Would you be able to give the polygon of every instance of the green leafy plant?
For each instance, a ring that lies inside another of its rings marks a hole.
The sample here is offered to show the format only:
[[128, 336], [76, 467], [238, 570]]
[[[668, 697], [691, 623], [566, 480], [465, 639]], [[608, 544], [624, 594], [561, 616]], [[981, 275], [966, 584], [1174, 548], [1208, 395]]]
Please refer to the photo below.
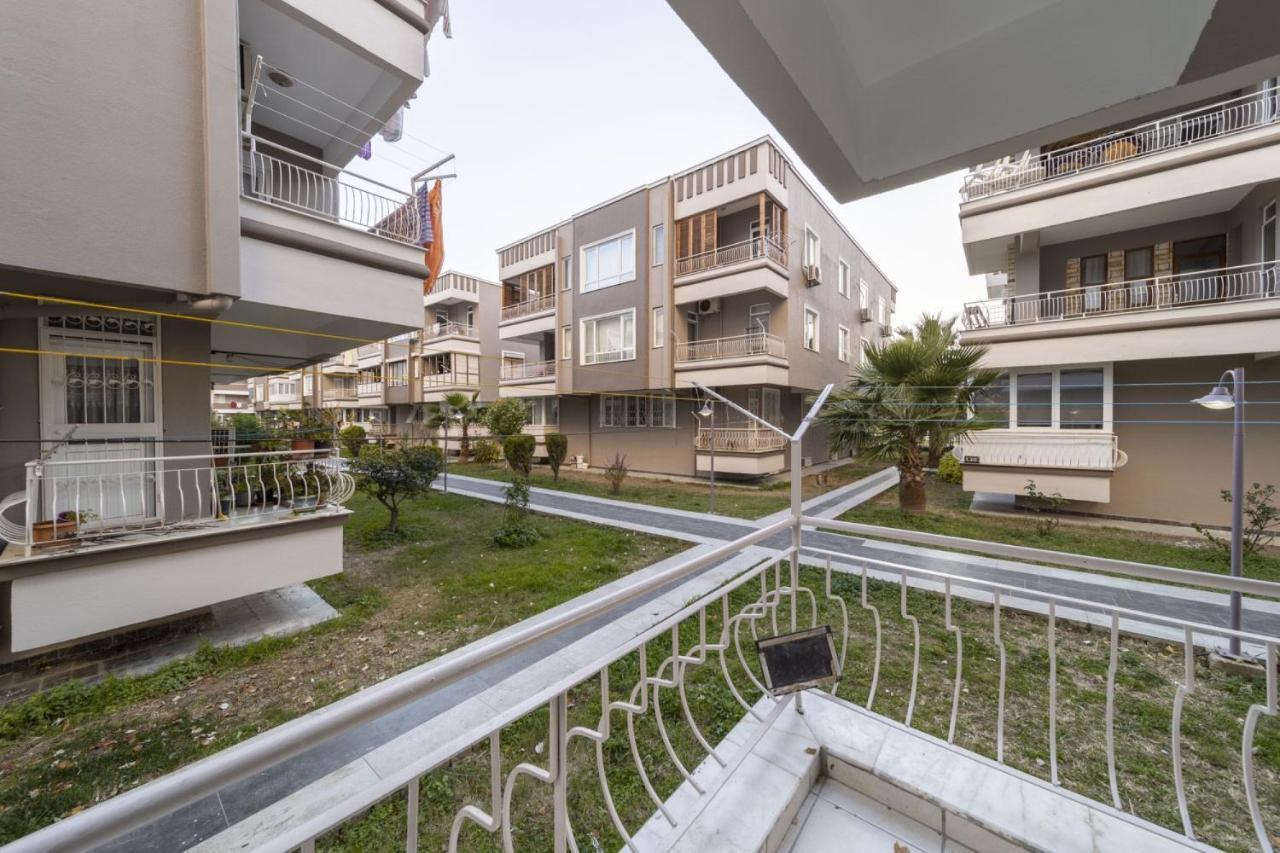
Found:
[[1035, 524], [1037, 533], [1043, 536], [1049, 536], [1059, 525], [1060, 521], [1059, 514], [1066, 501], [1059, 492], [1047, 493], [1040, 490], [1034, 480], [1028, 479], [1023, 491], [1026, 496], [1025, 504], [1030, 511], [1036, 515]]
[[545, 437], [545, 443], [549, 462], [553, 475], [554, 480], [558, 482], [560, 469], [568, 454], [568, 438], [562, 433], [548, 433]]
[[[1242, 530], [1242, 556], [1247, 560], [1272, 545], [1280, 532], [1280, 509], [1275, 504], [1276, 486], [1269, 484], [1264, 486], [1256, 481], [1245, 493], [1243, 510], [1244, 522]], [[1193, 526], [1210, 544], [1220, 549], [1229, 561], [1231, 547], [1230, 536], [1224, 537], [1196, 522]], [[1231, 503], [1233, 494], [1228, 488], [1220, 491], [1220, 497], [1224, 502]]]
[[962, 483], [963, 479], [963, 468], [955, 456], [949, 453], [944, 453], [939, 461], [937, 468], [937, 473], [938, 479], [944, 482], [958, 485]]
[[534, 436], [522, 435], [510, 435], [503, 441], [503, 452], [511, 469], [521, 476], [527, 478], [531, 471], [536, 442]]
[[837, 452], [858, 451], [864, 458], [894, 462], [900, 472], [899, 507], [904, 513], [921, 514], [927, 509], [924, 472], [928, 458], [938, 456], [959, 438], [991, 424], [975, 418], [970, 409], [975, 395], [999, 378], [997, 373], [977, 367], [988, 350], [982, 346], [959, 346], [952, 331], [954, 320], [943, 321], [925, 314], [915, 327], [885, 344], [865, 346], [863, 360], [846, 389], [835, 394], [820, 418], [828, 426], [831, 446]]
[[604, 475], [609, 487], [610, 494], [620, 494], [624, 482], [629, 473], [629, 469], [626, 463], [626, 456], [619, 452], [605, 469]]
[[451, 392], [446, 395], [428, 420], [428, 425], [434, 429], [443, 429], [456, 430], [459, 440], [459, 462], [466, 462], [470, 455], [470, 431], [473, 425], [483, 422], [485, 409], [475, 403], [479, 392], [469, 395], [462, 392]]
[[500, 457], [500, 451], [498, 445], [493, 441], [486, 439], [478, 439], [471, 445], [471, 457], [473, 461], [482, 464], [492, 464], [498, 461]]
[[520, 434], [528, 420], [528, 410], [525, 402], [517, 398], [503, 398], [489, 405], [485, 410], [485, 422], [491, 434], [496, 438], [500, 440]]
[[527, 547], [537, 542], [541, 537], [541, 532], [533, 522], [528, 508], [529, 486], [526, 477], [517, 476], [504, 490], [504, 519], [494, 536], [495, 543], [502, 547], [511, 548], [520, 548]]
[[358, 424], [349, 424], [340, 431], [339, 437], [343, 447], [351, 459], [357, 457], [367, 441], [367, 436], [365, 428]]
[[435, 479], [443, 467], [443, 458], [439, 449], [427, 447], [386, 448], [367, 444], [357, 457], [348, 463], [348, 469], [355, 479], [357, 487], [383, 505], [390, 512], [386, 532], [394, 534], [399, 532], [399, 520], [400, 504], [407, 499], [427, 495]]

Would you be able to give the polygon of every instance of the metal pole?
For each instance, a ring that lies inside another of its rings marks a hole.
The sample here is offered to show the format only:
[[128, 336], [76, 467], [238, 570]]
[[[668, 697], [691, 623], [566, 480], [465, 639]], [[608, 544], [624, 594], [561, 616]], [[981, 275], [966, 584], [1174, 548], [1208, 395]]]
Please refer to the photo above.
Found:
[[[1237, 368], [1230, 371], [1233, 381], [1233, 413], [1234, 419], [1233, 444], [1232, 499], [1232, 520], [1230, 561], [1232, 578], [1243, 578], [1243, 525], [1244, 479], [1243, 473], [1244, 461], [1244, 368]], [[1242, 626], [1242, 594], [1238, 591], [1233, 591], [1230, 596], [1230, 615], [1232, 630], [1239, 631]], [[1230, 639], [1230, 654], [1237, 658], [1241, 656], [1241, 639], [1233, 635]]]
[[710, 405], [710, 431], [709, 435], [710, 453], [710, 483], [709, 506], [709, 513], [714, 514], [715, 510], [716, 487], [715, 486], [715, 435], [714, 400]]
[[442, 455], [442, 460], [444, 491], [446, 494], [448, 491], [448, 467], [447, 463], [448, 447], [448, 433], [447, 426], [449, 417], [445, 416], [442, 421], [442, 426], [444, 437], [444, 445]]
[[798, 431], [797, 437], [792, 439], [790, 445], [790, 464], [791, 470], [790, 499], [792, 551], [790, 559], [790, 619], [792, 632], [797, 630], [797, 617], [799, 576], [799, 558], [801, 542], [802, 496], [802, 442]]

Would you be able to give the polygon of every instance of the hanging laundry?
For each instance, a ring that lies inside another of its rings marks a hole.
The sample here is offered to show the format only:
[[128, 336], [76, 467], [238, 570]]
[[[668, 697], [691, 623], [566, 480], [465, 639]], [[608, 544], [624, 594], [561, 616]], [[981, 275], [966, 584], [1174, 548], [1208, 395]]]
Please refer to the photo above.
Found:
[[371, 140], [365, 142], [363, 146], [359, 150], [357, 156], [367, 161], [370, 160], [372, 155]]
[[395, 113], [385, 126], [381, 129], [380, 134], [385, 141], [389, 143], [394, 143], [399, 141], [403, 137], [404, 115], [403, 106]]
[[430, 189], [428, 184], [424, 181], [418, 188], [416, 194], [417, 209], [419, 225], [419, 239], [418, 244], [424, 248], [430, 245], [434, 239], [434, 224], [432, 220], [431, 210]]
[[429, 291], [441, 272], [444, 264], [444, 241], [442, 219], [442, 201], [441, 180], [436, 180], [429, 193], [428, 197], [430, 228], [432, 240], [426, 247], [426, 263], [428, 270], [428, 276], [424, 283], [424, 292]]

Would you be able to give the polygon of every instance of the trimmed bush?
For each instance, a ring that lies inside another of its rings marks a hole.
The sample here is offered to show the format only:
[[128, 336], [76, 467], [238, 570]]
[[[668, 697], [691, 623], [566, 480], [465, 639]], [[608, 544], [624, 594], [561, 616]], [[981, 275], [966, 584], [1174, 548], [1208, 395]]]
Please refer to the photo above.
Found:
[[339, 434], [340, 442], [350, 458], [356, 458], [366, 443], [367, 435], [365, 430], [360, 424], [350, 424], [342, 429]]
[[948, 452], [943, 454], [937, 467], [937, 476], [941, 481], [953, 484], [961, 484], [963, 480], [963, 470], [961, 464], [952, 453]]
[[503, 452], [511, 469], [526, 478], [530, 475], [536, 443], [534, 436], [522, 435], [513, 435], [506, 438], [503, 443]]
[[567, 436], [560, 433], [548, 433], [545, 437], [545, 442], [549, 463], [552, 470], [554, 479], [558, 482], [560, 469], [567, 456], [568, 448]]
[[520, 434], [528, 419], [528, 411], [526, 403], [518, 398], [502, 398], [488, 405], [484, 411], [484, 421], [491, 435], [500, 440]]
[[471, 450], [471, 459], [477, 463], [484, 464], [492, 464], [498, 461], [500, 457], [500, 453], [498, 445], [494, 442], [486, 439], [477, 439], [472, 443]]

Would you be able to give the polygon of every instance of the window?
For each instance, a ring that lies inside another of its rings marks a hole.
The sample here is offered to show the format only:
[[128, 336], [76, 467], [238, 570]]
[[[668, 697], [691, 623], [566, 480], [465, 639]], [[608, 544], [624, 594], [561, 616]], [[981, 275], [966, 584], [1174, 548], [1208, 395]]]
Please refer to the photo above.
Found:
[[572, 325], [564, 325], [561, 330], [561, 358], [566, 360], [572, 358]]
[[859, 298], [858, 307], [865, 309], [870, 307], [869, 284], [864, 280], [860, 279], [859, 284]]
[[863, 336], [860, 339], [859, 363], [860, 365], [867, 349], [871, 347], [871, 342], [867, 337]]
[[651, 254], [651, 263], [655, 266], [665, 264], [666, 260], [666, 249], [665, 226], [664, 222], [653, 226], [652, 231]]
[[[992, 387], [980, 398], [989, 413], [978, 410], [980, 416], [989, 417], [995, 426], [1012, 426], [1018, 428], [1053, 428], [1077, 430], [1100, 430], [1110, 428], [1109, 370], [1105, 367], [1077, 367], [1014, 373], [1004, 381], [1003, 387]], [[1011, 399], [1014, 417], [1011, 424], [1006, 417]]]
[[1081, 285], [1085, 288], [1084, 303], [1085, 310], [1100, 310], [1102, 306], [1102, 292], [1100, 286], [1106, 283], [1107, 275], [1107, 255], [1096, 255], [1087, 257], [1081, 258]]
[[840, 259], [838, 263], [838, 269], [837, 288], [840, 295], [846, 298], [850, 298], [850, 268], [846, 260]]
[[781, 412], [780, 392], [778, 388], [760, 387], [748, 387], [747, 408], [750, 413], [776, 426], [781, 426], [782, 417]]
[[1141, 306], [1149, 303], [1149, 289], [1153, 283], [1151, 279], [1153, 271], [1153, 247], [1144, 247], [1125, 251], [1124, 257], [1124, 279], [1128, 282], [1127, 293], [1130, 306]]
[[838, 360], [848, 363], [850, 359], [850, 330], [844, 326], [838, 326]]
[[1016, 414], [1018, 427], [1053, 427], [1053, 375], [1051, 372], [1018, 374], [1016, 382], [1017, 394]]
[[635, 276], [635, 232], [633, 230], [582, 248], [583, 264], [583, 274], [581, 289], [584, 293], [634, 280]]
[[982, 424], [988, 424], [993, 428], [1008, 428], [1010, 424], [1009, 416], [1010, 392], [1010, 376], [1002, 375], [992, 383], [974, 394], [972, 407], [975, 419]]
[[771, 305], [767, 303], [749, 305], [747, 330], [748, 334], [766, 334], [770, 333]]
[[806, 226], [805, 230], [804, 253], [804, 264], [807, 266], [816, 266], [820, 264], [820, 240], [816, 233]]
[[313, 375], [309, 372], [303, 375], [303, 395], [313, 395]]
[[666, 336], [665, 321], [665, 307], [659, 306], [652, 309], [652, 347], [661, 349], [664, 345]]
[[386, 381], [389, 386], [397, 387], [407, 385], [408, 383], [408, 365], [407, 361], [396, 361], [387, 363], [386, 368]]
[[878, 319], [881, 324], [885, 326], [890, 325], [891, 319], [891, 314], [887, 300], [882, 296], [878, 298]]
[[558, 397], [550, 396], [548, 397], [540, 397], [526, 398], [527, 421], [530, 426], [558, 426]]
[[696, 311], [688, 311], [686, 314], [686, 326], [687, 340], [691, 342], [699, 339], [700, 318]]
[[675, 397], [666, 395], [603, 395], [600, 399], [600, 416], [599, 421], [601, 427], [656, 427], [669, 428], [675, 426]]
[[806, 307], [804, 310], [804, 321], [803, 336], [804, 347], [815, 352], [819, 351], [819, 316], [818, 312], [811, 308]]
[[562, 290], [568, 290], [572, 288], [572, 255], [567, 255], [562, 260]]
[[1104, 375], [1102, 368], [1084, 369], [1062, 370], [1059, 374], [1059, 426], [1063, 429], [1103, 429]]
[[581, 339], [583, 345], [581, 364], [591, 364], [631, 360], [636, 357], [635, 344], [635, 308], [616, 313], [582, 320]]

